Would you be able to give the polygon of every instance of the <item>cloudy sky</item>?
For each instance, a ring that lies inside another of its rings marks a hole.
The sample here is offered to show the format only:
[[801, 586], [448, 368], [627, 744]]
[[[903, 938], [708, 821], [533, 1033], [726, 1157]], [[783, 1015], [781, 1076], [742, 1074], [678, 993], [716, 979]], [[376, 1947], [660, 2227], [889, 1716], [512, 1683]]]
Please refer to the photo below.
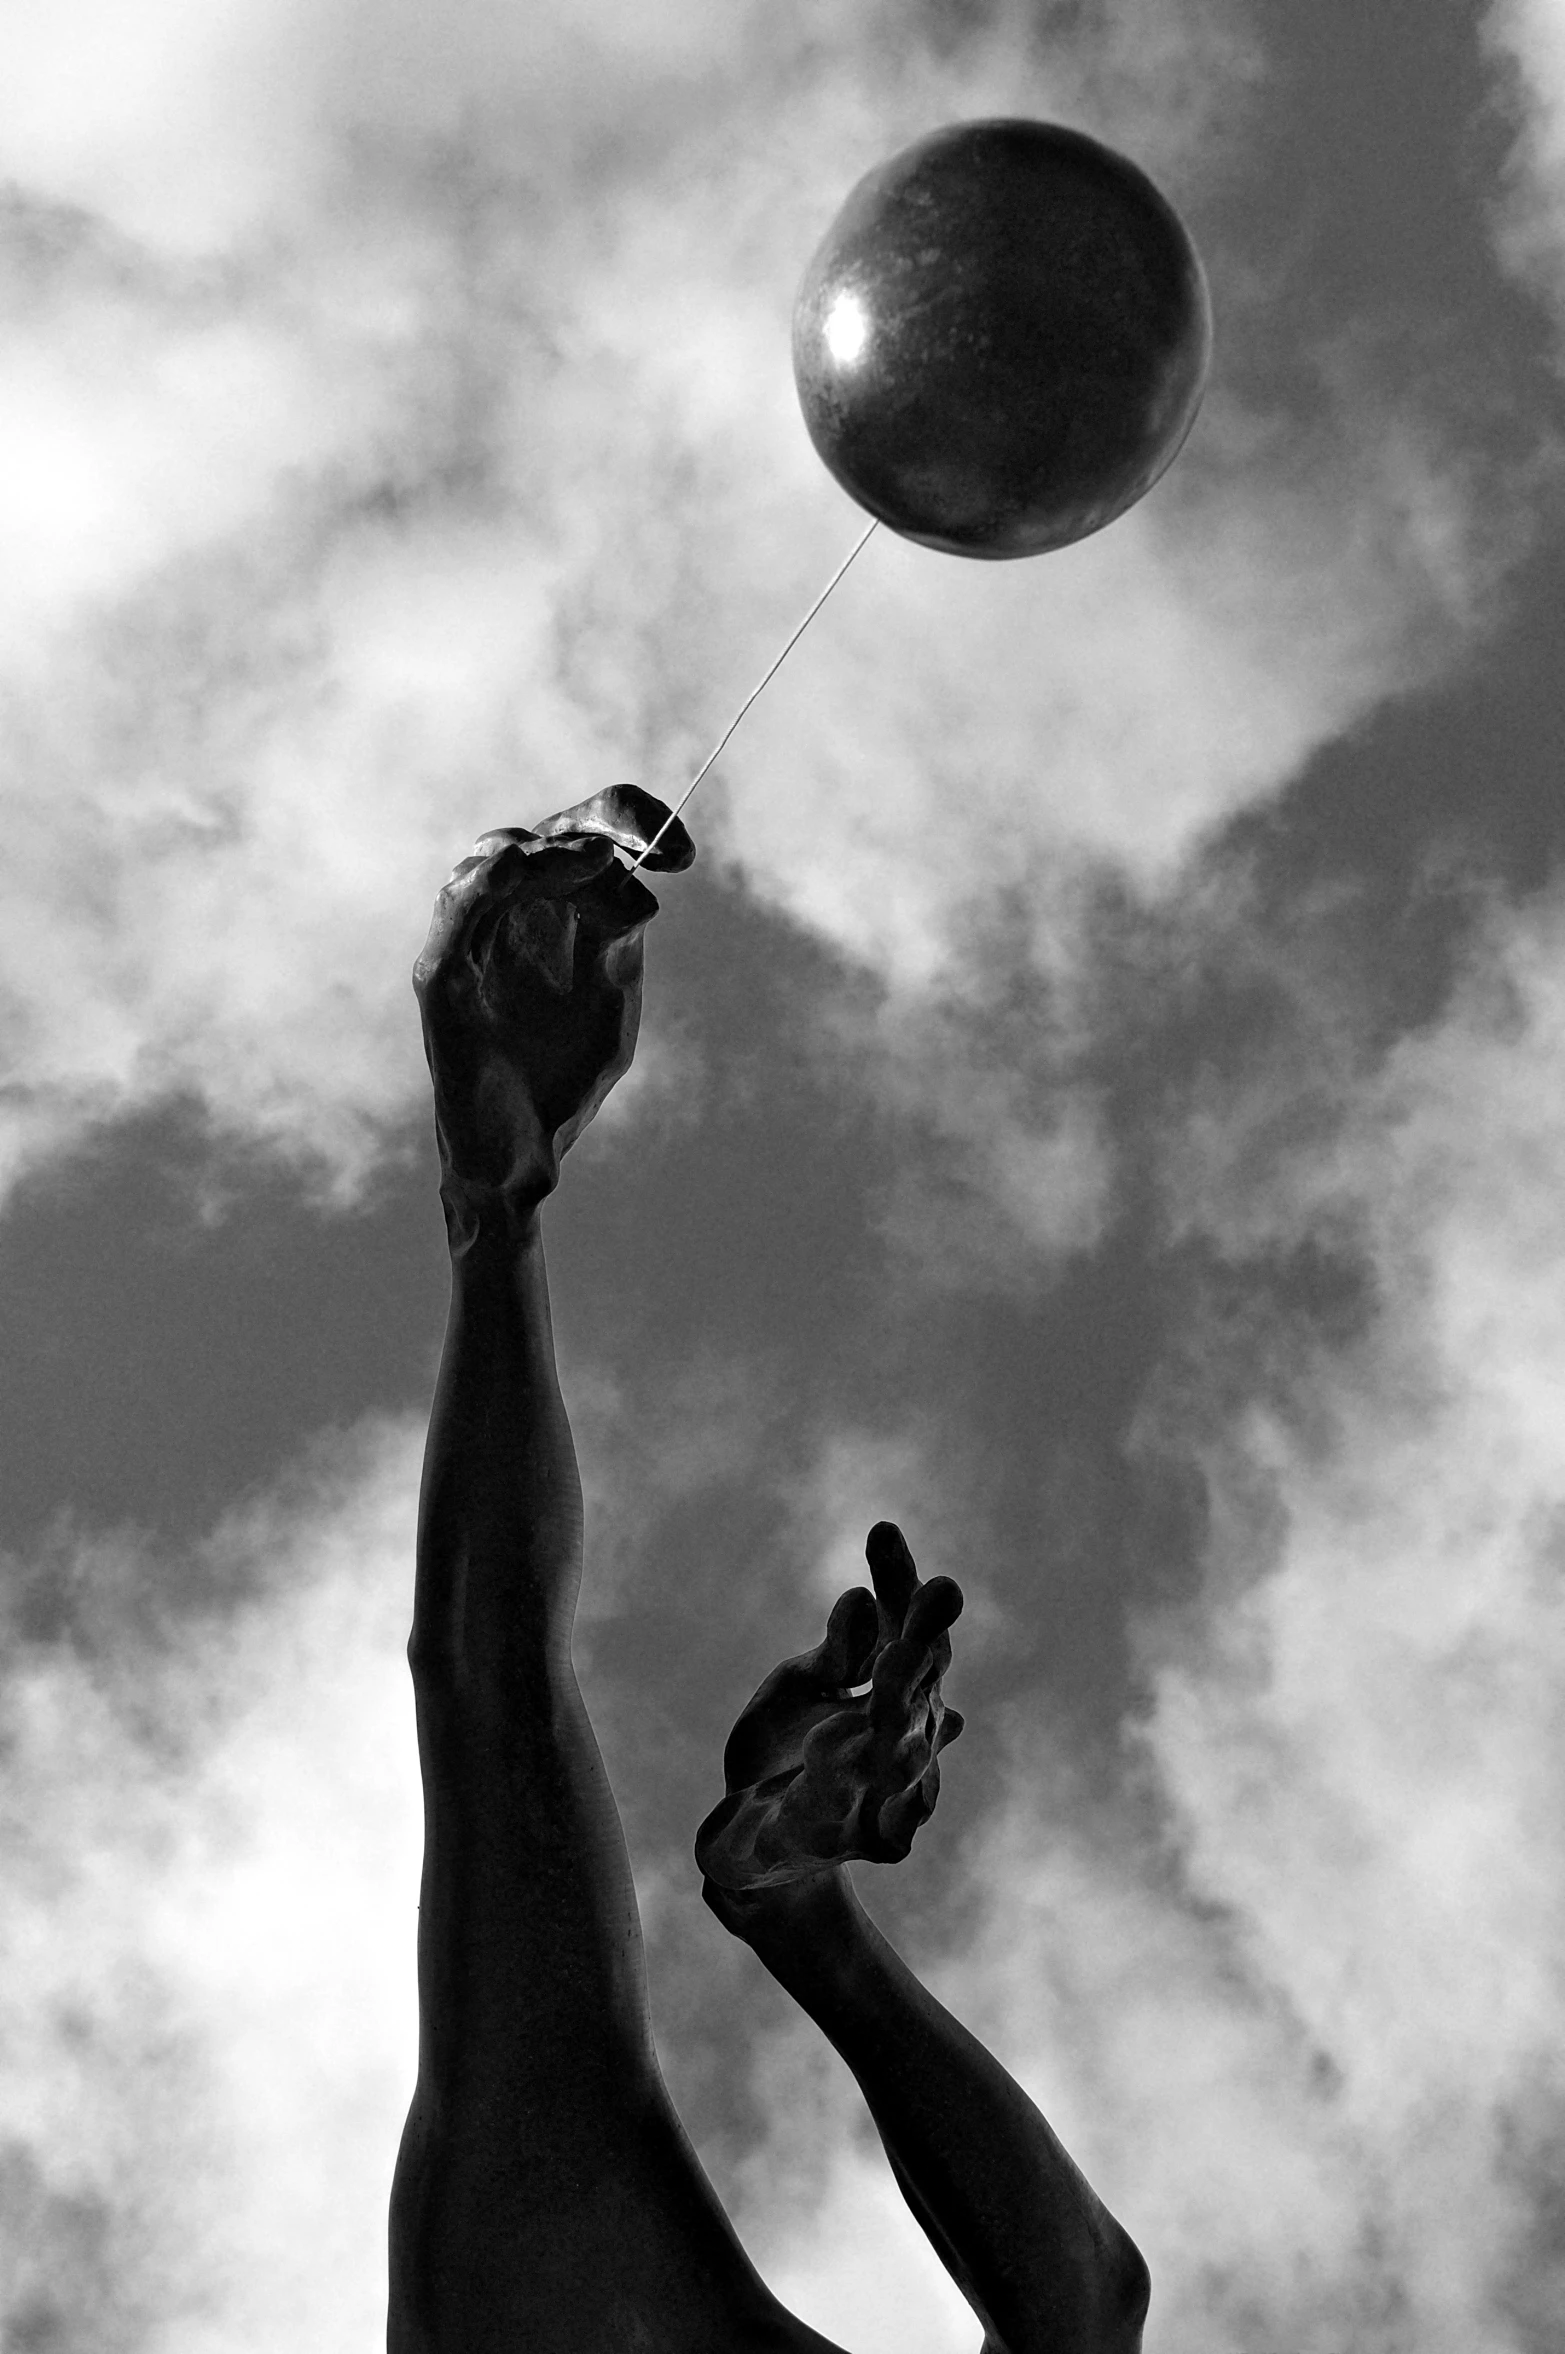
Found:
[[8, 25], [0, 196], [0, 827], [0, 2341], [17, 2354], [341, 2354], [381, 2342], [386, 2191], [412, 2075], [419, 1810], [406, 1641], [418, 1455], [444, 1311], [443, 1250], [409, 970], [438, 881], [481, 827], [531, 820], [621, 777], [673, 797], [860, 526], [804, 437], [787, 363], [793, 287], [842, 194], [872, 162], [952, 116], [1055, 116], [1131, 151], [1182, 207], [1209, 264], [1219, 358], [1187, 451], [1142, 508], [1074, 551], [985, 567], [877, 536], [691, 807], [699, 865], [661, 885], [639, 1068], [577, 1152], [547, 1222], [562, 1359], [590, 1500], [580, 1665], [633, 1840], [665, 2066], [707, 2163], [772, 2285], [854, 2354], [973, 2354], [976, 2327], [904, 2213], [846, 2073], [700, 1905], [690, 1852], [732, 1716], [766, 1667], [811, 1639], [881, 1514], [968, 1591], [950, 1689], [970, 1725], [912, 1861], [860, 1877], [877, 1917], [1036, 2095], [1152, 2262], [1152, 2354], [1550, 2354], [1565, 2327], [1565, 1183], [1565, 0], [658, 0], [57, 1]]

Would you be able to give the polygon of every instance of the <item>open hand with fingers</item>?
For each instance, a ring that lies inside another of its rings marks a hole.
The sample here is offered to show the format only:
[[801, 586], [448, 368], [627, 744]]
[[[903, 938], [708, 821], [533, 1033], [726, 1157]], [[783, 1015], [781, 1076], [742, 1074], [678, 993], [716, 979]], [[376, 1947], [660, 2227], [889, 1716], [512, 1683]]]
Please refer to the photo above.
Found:
[[[431, 929], [413, 973], [434, 1089], [444, 1192], [494, 1188], [522, 1201], [542, 1199], [558, 1180], [560, 1157], [579, 1136], [632, 1060], [640, 1015], [644, 929], [659, 904], [640, 881], [615, 862], [614, 850], [642, 854], [670, 813], [655, 797], [629, 785], [610, 788], [530, 828], [504, 828], [485, 834], [457, 866], [437, 898]], [[677, 871], [691, 864], [695, 846], [677, 820], [645, 863], [653, 870]]]
[[884, 1521], [871, 1530], [865, 1549], [876, 1591], [852, 1588], [833, 1606], [822, 1644], [772, 1671], [739, 1717], [724, 1751], [727, 1794], [700, 1827], [695, 1848], [713, 1909], [734, 1928], [748, 1895], [801, 1882], [853, 1860], [896, 1861], [905, 1857], [939, 1795], [939, 1753], [961, 1732], [963, 1719], [941, 1702], [941, 1679], [952, 1657], [948, 1630], [962, 1609], [962, 1590], [947, 1576], [922, 1583], [900, 1530]]

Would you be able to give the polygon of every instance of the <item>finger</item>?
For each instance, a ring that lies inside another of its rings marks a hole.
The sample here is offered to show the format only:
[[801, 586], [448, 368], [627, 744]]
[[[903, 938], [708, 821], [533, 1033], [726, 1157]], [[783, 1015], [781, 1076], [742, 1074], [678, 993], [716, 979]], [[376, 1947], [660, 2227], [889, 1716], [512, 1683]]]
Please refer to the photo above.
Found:
[[902, 1631], [906, 1639], [932, 1645], [938, 1636], [952, 1625], [962, 1612], [964, 1601], [962, 1590], [954, 1579], [941, 1575], [919, 1586], [909, 1606]]
[[480, 837], [471, 855], [459, 862], [436, 898], [429, 934], [414, 968], [415, 987], [422, 993], [441, 969], [449, 970], [472, 949], [474, 935], [523, 896], [562, 897], [582, 888], [613, 859], [612, 846], [603, 841], [570, 845], [545, 844], [522, 829], [497, 829]]
[[584, 922], [600, 954], [643, 930], [658, 910], [659, 903], [637, 875], [632, 875], [613, 859], [612, 847], [605, 842], [608, 862], [575, 899]]
[[870, 1710], [871, 1722], [881, 1730], [902, 1724], [926, 1696], [922, 1692], [934, 1658], [930, 1646], [896, 1638], [881, 1647], [874, 1664]]
[[899, 1633], [909, 1604], [918, 1585], [917, 1570], [900, 1529], [894, 1524], [884, 1520], [873, 1527], [866, 1541], [866, 1555], [877, 1599], [886, 1615], [888, 1634]]
[[502, 934], [519, 964], [530, 968], [557, 997], [567, 995], [572, 984], [579, 908], [605, 866], [613, 865], [612, 847], [605, 843], [545, 844], [532, 838], [504, 841], [475, 879], [472, 915], [461, 936], [461, 954], [484, 968], [483, 991], [504, 979], [489, 963], [489, 950]]
[[[645, 790], [630, 784], [617, 784], [544, 820], [534, 829], [540, 838], [597, 835], [640, 858], [672, 815], [667, 805]], [[676, 872], [688, 868], [695, 858], [695, 844], [682, 822], [675, 818], [644, 862], [651, 871]]]
[[478, 838], [474, 855], [488, 870], [475, 877], [475, 889], [490, 905], [519, 896], [556, 897], [573, 896], [614, 865], [612, 844], [604, 838], [583, 836], [548, 841], [517, 829], [501, 829]]
[[846, 1590], [833, 1606], [829, 1617], [826, 1637], [815, 1656], [821, 1687], [843, 1691], [867, 1677], [879, 1635], [879, 1619], [873, 1595], [861, 1586]]
[[830, 1682], [822, 1673], [823, 1645], [782, 1663], [764, 1678], [734, 1724], [725, 1746], [723, 1762], [725, 1781], [730, 1789], [753, 1784], [797, 1762], [799, 1751], [815, 1724], [840, 1712], [842, 1686]]
[[965, 1728], [965, 1718], [961, 1712], [948, 1707], [943, 1710], [934, 1743], [934, 1750], [937, 1755], [959, 1737]]
[[694, 1855], [705, 1879], [715, 1880], [717, 1885], [723, 1885], [721, 1878], [714, 1874], [712, 1866], [716, 1863], [720, 1875], [723, 1869], [720, 1843], [744, 1803], [744, 1793], [730, 1793], [711, 1811], [698, 1828], [694, 1843]]
[[493, 856], [501, 849], [509, 845], [535, 841], [540, 838], [533, 829], [522, 827], [496, 827], [484, 831], [476, 840], [468, 859], [460, 862], [456, 872], [460, 873], [473, 863]]
[[916, 1833], [932, 1813], [939, 1792], [939, 1768], [932, 1760], [921, 1779], [895, 1797], [884, 1802], [879, 1813], [879, 1832], [891, 1854], [891, 1860], [901, 1860], [909, 1853]]

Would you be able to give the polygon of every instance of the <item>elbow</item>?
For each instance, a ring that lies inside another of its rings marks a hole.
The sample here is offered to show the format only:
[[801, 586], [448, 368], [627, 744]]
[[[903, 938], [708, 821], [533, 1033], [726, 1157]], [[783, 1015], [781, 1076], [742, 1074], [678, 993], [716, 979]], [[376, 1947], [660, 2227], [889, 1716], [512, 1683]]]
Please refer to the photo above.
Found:
[[453, 1687], [457, 1680], [457, 1661], [453, 1647], [447, 1642], [438, 1641], [415, 1623], [406, 1646], [406, 1657], [416, 1696], [438, 1695]]
[[1140, 2354], [1151, 2286], [1149, 2268], [1136, 2245], [1119, 2227], [1111, 2225], [1108, 2239], [1095, 2245], [1090, 2258], [1082, 2250], [1082, 2262], [1068, 2283], [1058, 2280], [1050, 2284], [1054, 2293], [1039, 2295], [1027, 2305], [1025, 2318], [991, 2317], [974, 2301], [989, 2330], [980, 2354]]

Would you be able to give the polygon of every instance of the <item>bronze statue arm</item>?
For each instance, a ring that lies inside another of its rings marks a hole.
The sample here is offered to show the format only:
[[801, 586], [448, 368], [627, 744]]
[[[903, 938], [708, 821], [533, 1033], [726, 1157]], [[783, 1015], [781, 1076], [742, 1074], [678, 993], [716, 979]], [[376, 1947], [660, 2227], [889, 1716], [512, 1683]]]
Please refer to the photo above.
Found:
[[[630, 1060], [640, 999], [642, 930], [656, 902], [612, 861], [610, 841], [642, 849], [667, 812], [649, 797], [617, 791], [532, 831], [486, 836], [444, 889], [416, 975], [432, 1074], [452, 1272], [451, 1315], [429, 1433], [420, 1519], [411, 1659], [425, 1800], [425, 1850], [419, 1921], [419, 2068], [390, 2200], [389, 2354], [764, 2354], [837, 2354], [785, 2314], [749, 2264], [677, 2118], [658, 2067], [648, 2019], [640, 1925], [619, 1817], [571, 1664], [571, 1625], [582, 1562], [582, 1506], [574, 1449], [556, 1376], [539, 1213], [564, 1153]], [[656, 864], [686, 864], [689, 838], [674, 830]]]
[[865, 1914], [844, 1869], [809, 1879], [745, 1933], [758, 1957], [829, 2038], [858, 2081], [903, 2195], [941, 2259], [987, 2329], [984, 2354], [1137, 2354], [1148, 2297], [1148, 2272], [1133, 2243], [1092, 2191], [1037, 2108], [995, 2057], [936, 2000]]
[[[589, 2050], [613, 2053], [613, 2066], [651, 2066], [633, 1888], [616, 1810], [577, 1688], [569, 1649], [582, 1562], [582, 1500], [574, 1447], [557, 1379], [539, 1212], [567, 1149], [631, 1058], [639, 1010], [642, 932], [657, 903], [613, 862], [611, 838], [585, 833], [562, 840], [514, 829], [484, 837], [443, 889], [415, 975], [432, 1078], [452, 1281], [447, 1332], [426, 1447], [410, 1647], [428, 1817], [420, 1951], [424, 2075], [431, 2088], [453, 2085], [481, 2043], [489, 2066], [561, 2067], [590, 2020]], [[525, 1986], [533, 2010], [526, 2038], [502, 2030], [495, 2007]], [[506, 1785], [513, 1792], [515, 1838], [500, 1842]]]
[[[581, 1571], [582, 1505], [573, 1445], [556, 1377], [538, 1211], [559, 1180], [562, 1159], [632, 1061], [641, 1007], [643, 935], [658, 902], [614, 861], [614, 847], [644, 847], [644, 833], [667, 812], [651, 796], [621, 786], [529, 830], [508, 828], [484, 836], [443, 887], [414, 975], [431, 1075], [453, 1283], [451, 1314], [426, 1456], [411, 1653], [416, 1665], [490, 1683], [535, 1682], [541, 1663], [568, 1668], [570, 1628]], [[679, 868], [695, 854], [681, 826], [649, 864]]]
[[939, 1795], [939, 1755], [963, 1726], [940, 1696], [961, 1591], [949, 1577], [921, 1582], [899, 1530], [881, 1522], [866, 1546], [876, 1593], [855, 1588], [835, 1605], [823, 1644], [769, 1675], [737, 1723], [723, 1760], [728, 1791], [696, 1838], [707, 1903], [824, 2031], [857, 2079], [908, 2205], [987, 2331], [984, 2354], [1137, 2354], [1149, 2291], [1148, 2271], [1132, 2240], [1089, 2186], [1036, 2106], [993, 2055], [934, 1998], [862, 1910], [848, 1873], [849, 1859], [900, 1861]]
[[[556, 1378], [539, 1214], [566, 1151], [630, 1060], [639, 1009], [642, 930], [656, 903], [613, 863], [609, 843], [642, 848], [666, 812], [619, 788], [534, 830], [486, 836], [445, 887], [416, 977], [429, 1052], [453, 1278], [451, 1311], [426, 1460], [411, 1644], [427, 1826], [419, 1927], [420, 2064], [391, 2200], [389, 2354], [629, 2354], [838, 2354], [773, 2299], [744, 2255], [667, 2098], [650, 2035], [634, 1890], [616, 1808], [575, 1680], [569, 1644], [582, 1555], [582, 1504], [571, 1437]], [[984, 2322], [992, 2354], [1131, 2354], [1145, 2287], [1139, 2258], [1006, 2072], [929, 1996], [860, 1912], [841, 1859], [905, 1854], [938, 1789], [938, 1751], [961, 1727], [938, 1697], [960, 1594], [949, 1579], [921, 1586], [895, 1530], [871, 1537], [876, 1593], [844, 1597], [821, 1650], [769, 1677], [729, 1742], [727, 1796], [700, 1835], [708, 1900], [817, 2020], [858, 2075], [909, 2203]], [[677, 826], [650, 865], [685, 865], [693, 851]]]

